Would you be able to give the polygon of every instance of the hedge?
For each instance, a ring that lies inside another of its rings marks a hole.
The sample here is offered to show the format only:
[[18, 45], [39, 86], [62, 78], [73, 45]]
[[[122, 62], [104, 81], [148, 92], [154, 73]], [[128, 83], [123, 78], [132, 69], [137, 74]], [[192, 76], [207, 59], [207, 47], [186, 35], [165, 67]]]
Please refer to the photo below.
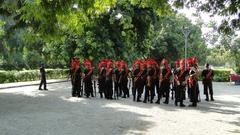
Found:
[[[220, 82], [226, 82], [230, 81], [230, 74], [231, 70], [229, 69], [214, 69], [213, 72], [214, 70], [214, 74], [213, 81]], [[201, 73], [200, 71], [199, 81], [200, 80], [202, 80]]]
[[[0, 71], [0, 83], [18, 82], [23, 81], [30, 81], [39, 80], [39, 70], [25, 70], [21, 71]], [[66, 78], [69, 72], [69, 70], [67, 69], [46, 69], [47, 79], [57, 79]], [[215, 76], [214, 76], [213, 80], [219, 82], [225, 82], [230, 81], [229, 74], [230, 76], [230, 70], [224, 69], [216, 69], [218, 70], [214, 70], [214, 72]], [[199, 80], [202, 80], [201, 76], [200, 75]]]
[[[19, 81], [30, 81], [39, 80], [40, 78], [40, 74], [39, 70], [29, 70], [17, 71], [15, 70], [11, 71], [7, 71], [1, 70], [0, 73], [0, 83], [21, 82]], [[46, 69], [46, 75], [47, 79], [57, 79], [66, 78], [69, 72], [69, 70], [67, 69]]]

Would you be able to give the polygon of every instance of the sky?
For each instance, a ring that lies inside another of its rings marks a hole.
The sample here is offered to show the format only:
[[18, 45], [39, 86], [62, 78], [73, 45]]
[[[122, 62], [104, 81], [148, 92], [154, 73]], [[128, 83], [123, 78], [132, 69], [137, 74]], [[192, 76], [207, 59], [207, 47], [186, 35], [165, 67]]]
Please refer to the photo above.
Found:
[[[216, 15], [214, 17], [210, 17], [210, 14], [202, 12], [201, 11], [200, 15], [204, 22], [206, 24], [211, 21], [211, 20], [216, 22], [218, 26], [221, 24], [221, 19], [222, 21], [223, 17]], [[196, 20], [199, 18], [195, 16], [192, 16], [194, 15], [192, 14], [197, 12], [195, 8], [184, 8], [177, 11], [180, 13], [185, 14], [187, 18], [188, 18], [194, 23], [196, 23]], [[210, 29], [206, 27], [202, 27], [202, 30], [203, 34], [204, 34], [210, 31], [212, 29]]]

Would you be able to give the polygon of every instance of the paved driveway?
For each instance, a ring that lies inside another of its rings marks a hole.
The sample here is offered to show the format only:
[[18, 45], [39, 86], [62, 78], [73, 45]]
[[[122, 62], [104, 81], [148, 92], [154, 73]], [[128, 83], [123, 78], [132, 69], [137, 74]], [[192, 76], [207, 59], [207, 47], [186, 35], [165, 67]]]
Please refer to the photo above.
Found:
[[[172, 101], [169, 105], [159, 104], [148, 104], [133, 102], [132, 99], [108, 100], [98, 98], [73, 98], [70, 96], [71, 90], [70, 82], [62, 82], [48, 85], [49, 91], [38, 91], [36, 86], [31, 86], [0, 90], [0, 135], [121, 135], [136, 134], [140, 135], [144, 134], [149, 135], [169, 135], [173, 134], [190, 135], [204, 135], [208, 134], [213, 135], [217, 135], [240, 134], [240, 86], [232, 85], [228, 83], [214, 83], [215, 102], [205, 102], [203, 95], [201, 95], [202, 101], [197, 108], [186, 107], [186, 108], [175, 107]], [[202, 94], [202, 87], [200, 84], [201, 92]], [[185, 104], [189, 104], [186, 100]]]

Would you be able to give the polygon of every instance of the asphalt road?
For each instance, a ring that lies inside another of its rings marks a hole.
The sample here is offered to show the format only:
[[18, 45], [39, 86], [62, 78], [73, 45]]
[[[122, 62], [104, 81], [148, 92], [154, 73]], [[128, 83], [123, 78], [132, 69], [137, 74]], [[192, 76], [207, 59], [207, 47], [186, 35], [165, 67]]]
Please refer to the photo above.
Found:
[[[240, 134], [240, 86], [233, 85], [228, 83], [214, 83], [215, 102], [205, 102], [203, 95], [201, 95], [202, 101], [197, 108], [184, 107], [186, 108], [175, 107], [172, 101], [167, 105], [161, 103], [160, 105], [154, 104], [148, 104], [133, 102], [132, 99], [107, 100], [94, 97], [89, 99], [85, 98], [71, 98], [71, 87], [70, 82], [63, 82], [61, 83], [49, 84], [48, 87], [49, 91], [39, 91], [37, 86], [30, 86], [0, 90], [0, 135], [126, 135], [130, 134], [147, 135], [169, 135], [173, 134], [190, 135], [207, 135], [205, 134], [217, 135]], [[200, 88], [202, 94], [202, 86], [200, 82]], [[185, 100], [186, 105], [190, 103]]]

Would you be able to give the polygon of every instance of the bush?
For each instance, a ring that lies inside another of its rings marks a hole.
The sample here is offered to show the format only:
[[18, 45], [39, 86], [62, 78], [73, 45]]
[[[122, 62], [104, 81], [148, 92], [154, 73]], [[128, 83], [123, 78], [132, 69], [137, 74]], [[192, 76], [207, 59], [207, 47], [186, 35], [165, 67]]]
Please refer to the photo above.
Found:
[[[229, 78], [230, 72], [232, 70], [228, 69], [214, 69], [213, 72], [214, 70], [214, 74], [213, 81], [220, 82], [226, 82], [230, 81], [230, 76]], [[201, 74], [200, 72], [199, 80], [202, 80]]]
[[[40, 79], [40, 75], [39, 70], [31, 70], [15, 71], [17, 70], [11, 71], [2, 71], [4, 70], [0, 71], [0, 83], [18, 82], [23, 81], [31, 81], [38, 80]], [[69, 69], [46, 69], [46, 75], [47, 79], [58, 79], [67, 77], [69, 71], [67, 70]]]

